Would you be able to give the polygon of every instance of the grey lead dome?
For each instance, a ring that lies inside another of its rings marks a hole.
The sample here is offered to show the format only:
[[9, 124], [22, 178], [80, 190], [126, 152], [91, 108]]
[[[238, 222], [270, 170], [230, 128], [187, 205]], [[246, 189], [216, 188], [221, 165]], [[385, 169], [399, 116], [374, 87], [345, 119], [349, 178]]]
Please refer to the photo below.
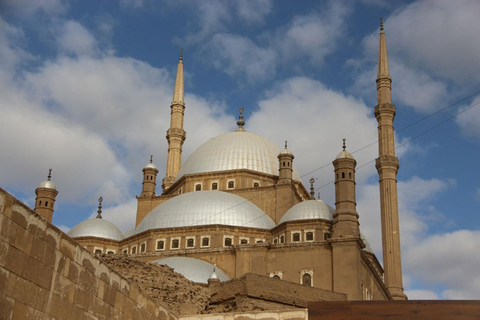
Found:
[[123, 233], [112, 223], [106, 220], [98, 218], [94, 218], [82, 222], [77, 225], [66, 234], [73, 238], [86, 237], [95, 237], [114, 240], [118, 241], [125, 238]]
[[137, 234], [150, 229], [199, 226], [208, 225], [221, 225], [245, 227], [263, 229], [271, 229], [275, 227], [273, 220], [254, 204], [239, 196], [225, 192], [219, 191], [197, 191], [179, 195], [159, 205], [148, 214], [136, 228], [134, 234]]
[[321, 200], [309, 200], [297, 204], [288, 210], [284, 215], [279, 222], [279, 224], [288, 221], [307, 220], [312, 219], [316, 219], [333, 220], [333, 215], [334, 209], [330, 206]]
[[49, 180], [44, 180], [46, 181], [41, 182], [38, 187], [39, 188], [43, 188], [52, 189], [56, 190], [56, 186], [54, 182]]
[[[272, 142], [256, 134], [243, 131], [236, 131], [223, 134], [212, 139], [203, 144], [191, 154], [181, 168], [177, 176], [177, 180], [183, 176], [189, 174], [232, 170], [239, 169], [247, 169], [255, 171], [278, 176], [279, 172], [279, 161], [277, 156], [283, 151]], [[299, 174], [295, 167], [293, 169], [293, 179], [299, 180]]]
[[231, 278], [223, 271], [214, 265], [202, 260], [193, 258], [185, 257], [169, 257], [154, 261], [153, 263], [162, 265], [166, 265], [174, 269], [174, 271], [180, 273], [190, 280], [198, 283], [202, 283], [207, 284], [210, 277], [214, 269], [220, 281], [227, 281]]

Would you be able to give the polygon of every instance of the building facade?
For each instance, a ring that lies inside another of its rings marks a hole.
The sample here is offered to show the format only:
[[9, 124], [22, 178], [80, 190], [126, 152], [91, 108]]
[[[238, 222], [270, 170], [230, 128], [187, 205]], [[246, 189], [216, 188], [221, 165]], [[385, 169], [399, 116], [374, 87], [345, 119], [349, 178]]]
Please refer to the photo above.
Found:
[[[218, 278], [222, 281], [238, 278], [247, 273], [252, 273], [322, 289], [345, 294], [349, 300], [378, 300], [405, 299], [401, 276], [396, 179], [398, 163], [394, 150], [393, 118], [396, 112], [390, 97], [391, 90], [384, 31], [381, 25], [380, 41], [379, 70], [377, 80], [378, 104], [375, 108], [375, 115], [379, 123], [379, 156], [377, 164], [380, 180], [385, 273], [361, 232], [356, 207], [355, 158], [346, 150], [345, 139], [333, 164], [333, 172], [335, 183], [335, 208], [314, 197], [313, 180], [309, 191], [302, 183], [294, 162], [295, 157], [285, 144], [283, 149], [264, 138], [246, 130], [241, 107], [236, 130], [211, 139], [202, 145], [182, 164], [182, 146], [186, 138], [183, 122], [188, 113], [184, 100], [183, 55], [180, 54], [172, 103], [170, 127], [167, 131], [168, 151], [166, 174], [162, 180], [161, 187], [157, 185], [158, 171], [152, 158], [143, 170], [143, 183], [137, 206], [135, 229], [123, 234], [116, 226], [101, 217], [101, 200], [97, 218], [85, 221], [71, 229], [68, 234], [91, 252], [98, 253], [127, 254], [141, 260], [175, 265], [187, 278], [203, 268], [208, 269], [209, 277], [195, 281], [207, 283], [209, 278]], [[37, 188], [36, 212], [50, 221], [57, 190], [50, 178]], [[48, 200], [51, 206], [45, 209], [42, 205]], [[192, 258], [208, 264], [192, 263]]]

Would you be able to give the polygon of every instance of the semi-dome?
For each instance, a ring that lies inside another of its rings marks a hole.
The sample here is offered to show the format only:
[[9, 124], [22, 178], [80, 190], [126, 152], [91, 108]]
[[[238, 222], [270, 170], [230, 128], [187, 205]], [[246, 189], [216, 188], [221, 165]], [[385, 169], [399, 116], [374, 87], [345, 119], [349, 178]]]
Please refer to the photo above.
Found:
[[188, 279], [195, 282], [207, 284], [210, 277], [214, 269], [217, 276], [220, 281], [227, 281], [231, 278], [223, 271], [214, 265], [202, 260], [193, 258], [185, 257], [169, 257], [167, 258], [160, 259], [153, 262], [162, 265], [166, 265], [174, 269], [174, 271], [179, 273], [183, 275]]
[[292, 221], [303, 220], [316, 219], [333, 220], [333, 215], [334, 209], [330, 206], [321, 200], [306, 200], [308, 201], [301, 202], [295, 205], [286, 212], [280, 220], [279, 223], [280, 224], [287, 221]]
[[107, 239], [114, 240], [118, 241], [124, 239], [124, 235], [113, 223], [103, 219], [99, 218], [94, 218], [82, 222], [77, 225], [73, 228], [67, 233], [70, 237], [74, 238], [85, 237], [95, 237]]
[[179, 195], [159, 205], [150, 212], [135, 229], [135, 234], [151, 229], [198, 226], [207, 225], [217, 225], [238, 226], [262, 229], [271, 229], [275, 227], [273, 220], [254, 204], [247, 200], [239, 196], [225, 192], [219, 191], [197, 191]]
[[[181, 168], [177, 176], [177, 179], [185, 175], [199, 173], [231, 170], [240, 169], [247, 169], [273, 175], [279, 175], [279, 161], [277, 157], [282, 150], [272, 142], [256, 134], [244, 131], [237, 131], [223, 134], [212, 139], [203, 144], [191, 154]], [[299, 180], [299, 174], [295, 167], [293, 169], [293, 179]]]

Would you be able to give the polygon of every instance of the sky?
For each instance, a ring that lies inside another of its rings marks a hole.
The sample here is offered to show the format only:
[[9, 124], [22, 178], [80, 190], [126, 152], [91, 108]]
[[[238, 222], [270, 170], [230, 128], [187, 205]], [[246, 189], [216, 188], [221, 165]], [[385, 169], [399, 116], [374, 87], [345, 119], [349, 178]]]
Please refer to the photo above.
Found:
[[378, 181], [374, 160], [378, 155], [377, 124], [373, 112], [376, 101], [376, 76], [380, 17], [384, 17], [392, 85], [392, 98], [397, 110], [395, 122], [397, 154], [400, 160], [398, 182], [402, 262], [405, 290], [410, 299], [480, 299], [480, 168], [480, 76], [480, 2], [476, 0], [423, 0], [413, 1], [359, 0], [312, 1], [262, 0], [215, 1], [171, 0], [70, 1], [54, 0], [0, 0], [0, 186], [33, 208], [35, 189], [47, 176], [50, 167], [58, 192], [53, 222], [66, 232], [81, 221], [95, 216], [98, 196], [103, 196], [103, 216], [127, 232], [134, 227], [137, 195], [141, 192], [142, 170], [152, 154], [159, 170], [158, 181], [164, 177], [167, 149], [165, 134], [169, 124], [170, 107], [179, 52], [182, 47], [185, 73], [185, 127], [187, 137], [183, 150], [183, 161], [204, 142], [220, 134], [235, 130], [239, 107], [245, 107], [245, 130], [264, 136], [282, 147], [285, 140], [295, 156], [294, 163], [307, 187], [309, 177], [316, 178], [315, 187], [322, 200], [334, 206], [333, 160], [341, 150], [342, 138], [347, 138], [347, 148], [357, 160], [357, 206], [362, 230], [381, 262], [381, 242]]

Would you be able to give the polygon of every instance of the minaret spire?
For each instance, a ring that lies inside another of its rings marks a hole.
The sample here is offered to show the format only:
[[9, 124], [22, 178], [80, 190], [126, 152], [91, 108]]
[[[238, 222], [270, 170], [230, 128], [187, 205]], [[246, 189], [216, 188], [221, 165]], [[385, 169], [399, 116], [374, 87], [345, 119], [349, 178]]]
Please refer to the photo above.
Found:
[[395, 107], [392, 103], [391, 98], [391, 80], [389, 72], [388, 64], [386, 40], [383, 25], [383, 18], [380, 21], [380, 36], [379, 51], [378, 72], [376, 81], [377, 87], [377, 94], [378, 104], [375, 108], [375, 114], [378, 124], [378, 132], [379, 156], [376, 160], [376, 166], [379, 176], [381, 216], [382, 236], [383, 258], [385, 272], [384, 279], [386, 285], [393, 299], [398, 300], [404, 300], [407, 298], [403, 290], [403, 282], [402, 277], [400, 244], [398, 202], [397, 191], [397, 174], [399, 167], [399, 163], [398, 159], [395, 155], [394, 132], [393, 123], [395, 115]]
[[171, 120], [169, 129], [166, 136], [168, 143], [168, 153], [166, 175], [162, 182], [162, 187], [164, 191], [172, 185], [176, 178], [181, 166], [181, 161], [182, 147], [186, 137], [186, 133], [183, 128], [185, 106], [184, 99], [184, 87], [183, 64], [183, 49], [180, 49], [180, 55], [177, 70], [174, 92], [171, 107]]

